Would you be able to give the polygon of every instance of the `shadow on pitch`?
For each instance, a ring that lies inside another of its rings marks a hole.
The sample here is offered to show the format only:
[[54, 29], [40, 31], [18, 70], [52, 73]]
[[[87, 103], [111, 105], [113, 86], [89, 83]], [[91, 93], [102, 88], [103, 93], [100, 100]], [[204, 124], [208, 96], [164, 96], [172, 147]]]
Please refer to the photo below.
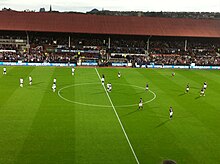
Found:
[[122, 90], [114, 90], [113, 92], [118, 94], [121, 95], [128, 95], [130, 93], [126, 92], [126, 90], [122, 91], [124, 90]]
[[[128, 113], [124, 115], [121, 116], [124, 117], [125, 117], [129, 115], [133, 114], [137, 112], [144, 112], [149, 110], [145, 109], [147, 110], [143, 109], [145, 108], [141, 109], [137, 108], [137, 109]], [[164, 116], [154, 115], [148, 115], [146, 116], [153, 117], [157, 117], [164, 118], [168, 118]], [[160, 107], [153, 107], [150, 109], [158, 108]]]
[[182, 96], [186, 94], [187, 93], [181, 93], [183, 94], [179, 94], [178, 96]]
[[149, 117], [162, 118], [167, 118], [169, 116], [159, 115], [155, 115], [157, 114], [153, 115], [155, 114], [150, 114], [146, 115]]
[[200, 90], [202, 88], [196, 87], [191, 87], [189, 88], [196, 89]]
[[176, 92], [180, 92], [180, 90], [176, 89], [171, 89], [171, 90]]
[[45, 82], [36, 82], [38, 83], [33, 83], [32, 86], [39, 85]]
[[202, 96], [199, 96], [194, 99], [198, 99]]
[[168, 119], [164, 121], [156, 126], [155, 128], [158, 128], [164, 125], [169, 121], [171, 120]]
[[126, 117], [127, 116], [135, 113], [139, 111], [139, 109], [138, 109], [134, 111], [132, 111], [130, 112], [122, 116], [122, 117]]

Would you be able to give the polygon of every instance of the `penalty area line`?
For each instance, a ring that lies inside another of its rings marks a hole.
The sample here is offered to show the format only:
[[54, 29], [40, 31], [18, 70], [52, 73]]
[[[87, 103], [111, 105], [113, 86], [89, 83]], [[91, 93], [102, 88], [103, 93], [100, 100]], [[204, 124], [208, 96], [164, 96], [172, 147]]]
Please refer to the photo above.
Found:
[[[121, 121], [116, 110], [114, 105], [113, 104], [111, 99], [104, 85], [102, 85], [108, 98], [110, 103], [117, 118], [123, 132], [127, 141], [132, 152], [134, 156], [137, 163], [138, 164], [139, 164], [139, 161], [136, 155], [136, 153], [135, 153], [130, 141], [125, 130]], [[97, 69], [96, 67], [95, 69], [97, 74], [101, 82], [101, 78]]]

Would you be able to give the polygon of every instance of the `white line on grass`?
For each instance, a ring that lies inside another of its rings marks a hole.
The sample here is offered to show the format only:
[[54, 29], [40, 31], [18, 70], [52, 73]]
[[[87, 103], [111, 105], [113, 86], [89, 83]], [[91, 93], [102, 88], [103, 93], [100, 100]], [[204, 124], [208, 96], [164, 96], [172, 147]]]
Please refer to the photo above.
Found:
[[[67, 98], [64, 97], [66, 96], [62, 96], [61, 91], [68, 88], [77, 86], [88, 85], [101, 84], [99, 83], [80, 83], [78, 84], [74, 84], [63, 87], [58, 90], [58, 96], [64, 100], [71, 103], [75, 103], [76, 104], [89, 106], [100, 107], [112, 108], [112, 106], [110, 105], [105, 105], [93, 104], [78, 102], [74, 100], [71, 100]], [[114, 85], [118, 85], [129, 86], [135, 87], [140, 89], [145, 90], [145, 88], [134, 85], [130, 85], [117, 83], [114, 83]], [[114, 106], [117, 108], [118, 107], [124, 108], [125, 107], [129, 107], [138, 106], [138, 104], [132, 104], [128, 105], [118, 105]], [[154, 96], [153, 98], [147, 101], [143, 102], [143, 104], [145, 104], [149, 103], [155, 99], [156, 98], [156, 94], [153, 91], [149, 90], [149, 92], [151, 92]]]
[[[133, 154], [137, 163], [138, 164], [139, 164], [139, 161], [136, 155], [132, 146], [128, 137], [121, 121], [115, 108], [109, 95], [104, 85], [103, 86], [103, 87], [110, 102], [116, 116], [118, 120], [124, 134], [128, 143]], [[95, 68], [97, 74], [101, 82], [101, 78], [97, 69]]]

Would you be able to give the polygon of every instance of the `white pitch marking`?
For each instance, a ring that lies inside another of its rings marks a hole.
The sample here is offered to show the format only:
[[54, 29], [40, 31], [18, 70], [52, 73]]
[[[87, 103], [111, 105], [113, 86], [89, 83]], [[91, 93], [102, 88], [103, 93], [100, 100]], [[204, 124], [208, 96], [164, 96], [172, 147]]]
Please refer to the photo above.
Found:
[[[148, 91], [152, 93], [154, 96], [153, 98], [147, 101], [143, 102], [143, 104], [145, 104], [149, 103], [155, 99], [156, 98], [156, 94], [152, 91], [149, 89]], [[145, 88], [133, 85], [122, 84], [114, 83], [115, 84], [119, 85], [130, 86], [142, 89], [146, 90], [145, 89]], [[138, 106], [138, 104], [132, 104], [130, 105], [119, 105], [114, 107], [127, 107]]]
[[110, 107], [112, 106], [106, 105], [91, 104], [83, 103], [75, 101], [70, 100], [62, 96], [60, 92], [64, 89], [69, 88], [73, 86], [85, 85], [89, 85], [98, 84], [100, 83], [81, 83], [79, 84], [75, 84], [63, 87], [64, 88], [59, 89], [58, 94], [59, 97], [68, 102], [77, 104], [82, 105], [88, 106], [99, 107], [107, 107], [105, 108]]
[[[58, 92], [58, 96], [64, 100], [68, 102], [77, 104], [81, 105], [90, 106], [97, 107], [101, 107], [112, 108], [112, 106], [110, 105], [106, 105], [92, 104], [84, 103], [71, 100], [68, 99], [61, 95], [61, 91], [64, 89], [76, 86], [85, 85], [89, 85], [100, 84], [98, 83], [81, 83], [77, 84], [69, 85], [59, 89]], [[149, 92], [151, 92], [154, 96], [153, 98], [147, 101], [143, 102], [143, 104], [145, 104], [149, 103], [155, 99], [156, 98], [156, 94], [153, 91], [149, 90]], [[129, 107], [138, 106], [138, 104], [132, 104], [128, 105], [117, 105], [114, 107]], [[145, 88], [134, 85], [123, 84], [115, 83], [117, 85], [131, 86], [145, 90]]]
[[[138, 164], [139, 164], [139, 161], [135, 153], [133, 148], [127, 135], [125, 130], [119, 117], [115, 108], [109, 95], [104, 85], [102, 85], [110, 102], [116, 116], [118, 120], [124, 134], [126, 138], [132, 152], [134, 156], [137, 163]], [[99, 74], [97, 69], [95, 68], [97, 74], [101, 82], [101, 78]]]

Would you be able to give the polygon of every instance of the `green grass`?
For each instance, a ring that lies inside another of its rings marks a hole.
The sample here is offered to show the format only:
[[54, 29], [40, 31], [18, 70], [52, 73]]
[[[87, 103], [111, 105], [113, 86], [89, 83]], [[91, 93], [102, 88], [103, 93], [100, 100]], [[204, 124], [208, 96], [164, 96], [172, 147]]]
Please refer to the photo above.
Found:
[[[131, 150], [109, 100], [97, 74], [95, 68], [76, 68], [76, 75], [71, 77], [71, 68], [51, 67], [7, 67], [7, 75], [0, 74], [0, 164], [20, 164], [29, 163], [33, 164], [76, 163], [92, 163], [127, 164], [136, 162]], [[109, 95], [117, 112], [136, 155], [140, 163], [153, 164], [160, 164], [163, 159], [173, 159], [179, 164], [220, 164], [220, 103], [219, 99], [220, 87], [220, 72], [216, 70], [182, 70], [162, 69], [98, 68], [99, 75], [105, 74], [106, 82], [112, 82], [113, 90]], [[145, 102], [154, 98], [153, 94], [144, 90], [147, 81], [150, 89], [158, 96], [152, 102], [144, 104], [144, 109], [139, 112], [137, 105], [129, 106], [138, 103], [141, 96]], [[208, 84], [205, 97], [198, 96], [205, 80]], [[54, 77], [57, 77], [57, 90], [54, 94], [51, 88]], [[169, 120], [169, 106], [174, 108], [174, 120]], [[19, 77], [24, 77], [24, 88], [19, 88]], [[28, 86], [28, 75], [33, 76], [33, 86]], [[185, 94], [186, 83], [190, 84], [190, 92]], [[118, 70], [122, 75], [121, 79], [116, 78]], [[61, 96], [69, 101], [62, 99], [58, 94], [59, 88]], [[172, 71], [176, 73], [175, 77], [171, 77]]]

